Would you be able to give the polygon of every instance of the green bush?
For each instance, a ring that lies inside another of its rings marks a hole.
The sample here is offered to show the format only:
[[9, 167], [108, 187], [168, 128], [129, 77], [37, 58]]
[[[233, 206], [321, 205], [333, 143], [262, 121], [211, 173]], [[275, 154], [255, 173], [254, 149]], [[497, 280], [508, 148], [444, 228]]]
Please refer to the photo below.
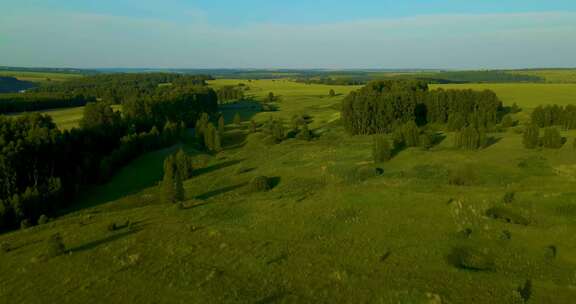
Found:
[[508, 207], [495, 207], [486, 211], [486, 215], [491, 218], [503, 221], [507, 223], [522, 225], [526, 226], [530, 224], [530, 219], [529, 219], [518, 212]]
[[542, 139], [542, 143], [543, 147], [551, 149], [558, 149], [562, 147], [563, 143], [563, 139], [559, 132], [557, 128], [548, 128], [544, 130], [544, 134]]
[[58, 233], [51, 236], [46, 240], [45, 245], [46, 246], [45, 251], [45, 257], [50, 258], [56, 257], [61, 255], [65, 253], [66, 249], [61, 236], [59, 233]]
[[449, 180], [449, 184], [457, 186], [469, 186], [475, 184], [477, 178], [473, 168], [469, 164], [464, 166], [460, 167], [450, 171]]
[[44, 214], [40, 216], [38, 220], [38, 224], [41, 225], [47, 224], [49, 222], [49, 218], [45, 215]]
[[256, 177], [255, 177], [251, 180], [249, 185], [252, 192], [263, 192], [268, 191], [272, 189], [271, 181], [268, 177], [264, 176], [258, 176]]
[[502, 200], [504, 204], [509, 204], [513, 202], [515, 198], [515, 192], [507, 192], [504, 196]]
[[493, 269], [495, 264], [493, 256], [485, 250], [478, 249], [469, 247], [460, 247], [454, 249], [450, 257], [449, 257], [452, 262], [456, 267], [469, 270], [484, 271]]
[[32, 227], [32, 225], [30, 221], [31, 220], [25, 219], [21, 221], [20, 226], [21, 229], [26, 229]]

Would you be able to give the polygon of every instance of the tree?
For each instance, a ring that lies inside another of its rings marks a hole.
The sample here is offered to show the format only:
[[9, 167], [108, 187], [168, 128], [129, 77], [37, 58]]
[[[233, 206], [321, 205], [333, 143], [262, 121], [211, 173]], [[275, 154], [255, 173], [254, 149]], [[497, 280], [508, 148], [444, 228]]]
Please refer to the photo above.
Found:
[[218, 130], [221, 134], [222, 133], [225, 131], [225, 121], [223, 115], [220, 115], [219, 119], [218, 120]]
[[217, 152], [223, 151], [222, 150], [221, 136], [219, 132], [215, 132], [214, 137], [214, 151]]
[[267, 101], [269, 102], [273, 102], [277, 99], [276, 98], [273, 92], [269, 92], [268, 94]]
[[238, 112], [236, 113], [235, 114], [233, 119], [233, 123], [237, 125], [240, 125], [242, 121], [241, 118], [240, 114]]
[[561, 135], [557, 128], [547, 128], [544, 130], [544, 134], [542, 139], [542, 143], [543, 147], [553, 149], [558, 149], [562, 147], [563, 143], [563, 139]]
[[540, 136], [540, 131], [538, 127], [534, 124], [531, 124], [525, 128], [523, 135], [523, 143], [525, 148], [530, 149], [534, 149], [538, 147], [539, 146]]
[[208, 123], [208, 124], [203, 131], [204, 135], [204, 144], [207, 149], [211, 151], [215, 150], [214, 149], [214, 139], [216, 131], [214, 126], [212, 123]]
[[81, 128], [88, 129], [101, 130], [104, 128], [110, 129], [114, 129], [115, 126], [119, 125], [121, 121], [121, 117], [119, 112], [115, 112], [110, 105], [102, 102], [89, 102], [84, 108], [83, 118], [80, 120], [80, 124]]
[[175, 158], [172, 154], [171, 156], [167, 157], [164, 163], [164, 175], [163, 179], [161, 183], [161, 193], [162, 201], [166, 203], [174, 203], [182, 201], [184, 198], [184, 191], [182, 179], [182, 173], [178, 171], [178, 167]]
[[414, 121], [411, 121], [402, 126], [402, 135], [404, 143], [407, 147], [417, 147], [419, 144], [419, 136], [420, 132], [418, 127]]
[[392, 147], [389, 141], [385, 136], [381, 135], [373, 135], [373, 147], [372, 151], [374, 162], [379, 163], [383, 162], [388, 161], [392, 158]]
[[510, 115], [505, 115], [501, 123], [503, 128], [509, 128], [514, 126], [516, 124]]
[[485, 146], [487, 141], [486, 136], [483, 130], [479, 130], [470, 126], [463, 129], [457, 133], [456, 138], [456, 146], [463, 149], [470, 150], [476, 150], [481, 148]]
[[336, 96], [336, 92], [332, 89], [330, 89], [329, 94], [330, 97], [335, 97]]

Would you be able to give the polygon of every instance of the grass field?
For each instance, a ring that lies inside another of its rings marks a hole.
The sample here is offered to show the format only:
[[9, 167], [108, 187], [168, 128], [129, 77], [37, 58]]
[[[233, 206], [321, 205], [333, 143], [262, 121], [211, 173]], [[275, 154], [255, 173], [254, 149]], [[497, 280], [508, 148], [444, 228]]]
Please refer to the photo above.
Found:
[[[310, 142], [291, 139], [276, 145], [267, 144], [262, 133], [248, 134], [248, 124], [227, 126], [224, 138], [225, 151], [216, 155], [203, 154], [186, 145], [182, 146], [195, 158], [195, 176], [184, 183], [190, 208], [184, 210], [160, 203], [155, 185], [160, 178], [163, 157], [178, 147], [146, 154], [122, 170], [110, 183], [88, 190], [79, 203], [80, 208], [46, 225], [0, 235], [0, 242], [9, 242], [15, 249], [0, 256], [0, 287], [0, 298], [9, 303], [434, 303], [526, 303], [517, 290], [531, 280], [530, 303], [572, 303], [576, 293], [576, 191], [576, 152], [572, 145], [576, 132], [564, 132], [569, 142], [560, 150], [524, 150], [517, 127], [491, 135], [496, 139], [493, 145], [476, 153], [452, 149], [452, 134], [429, 151], [414, 147], [403, 151], [387, 164], [372, 164], [370, 136], [347, 136], [339, 122], [338, 104], [353, 87], [296, 84], [285, 80], [245, 82], [257, 100], [272, 92], [282, 97], [277, 111], [243, 115], [262, 122], [272, 116], [288, 119], [295, 113], [312, 115], [311, 127], [320, 137]], [[522, 107], [533, 107], [541, 103], [576, 104], [574, 85], [465, 85], [495, 90], [507, 104], [516, 102]], [[463, 248], [479, 253], [477, 260], [491, 259], [490, 270], [466, 270], [455, 266], [454, 255]], [[70, 253], [45, 261], [36, 259], [49, 235], [60, 232]], [[449, 173], [465, 165], [473, 168], [475, 183], [467, 187], [448, 185]], [[273, 176], [277, 184], [270, 192], [251, 193], [246, 186], [255, 175]], [[511, 223], [486, 216], [487, 209], [504, 208], [513, 214]], [[108, 224], [128, 220], [135, 224], [131, 228], [113, 232], [107, 230]], [[507, 191], [517, 193], [513, 203], [503, 206], [502, 198]], [[239, 80], [216, 80], [212, 86], [238, 84]], [[330, 88], [344, 95], [328, 98]], [[383, 168], [383, 175], [375, 174], [375, 168]], [[525, 219], [514, 224], [515, 217]]]
[[41, 72], [16, 71], [0, 70], [0, 76], [11, 76], [23, 81], [27, 81], [39, 83], [46, 83], [52, 81], [64, 81], [83, 76], [79, 74]]
[[433, 85], [430, 87], [434, 88], [439, 87], [449, 89], [469, 89], [480, 90], [489, 89], [494, 91], [506, 105], [511, 105], [515, 103], [524, 108], [531, 109], [539, 105], [550, 104], [566, 105], [571, 104], [576, 104], [576, 84], [546, 84], [524, 83], [512, 83], [508, 84], [461, 84]]
[[544, 78], [546, 82], [551, 83], [576, 83], [576, 69], [552, 69], [546, 70], [545, 68], [541, 70], [533, 70], [511, 71], [513, 73], [538, 76]]
[[[40, 113], [50, 115], [58, 127], [63, 130], [68, 130], [79, 126], [79, 123], [83, 116], [84, 106], [80, 107], [66, 108], [58, 109], [54, 109], [42, 111], [37, 111]], [[117, 111], [121, 111], [122, 106], [118, 105], [112, 105], [113, 109]], [[17, 116], [23, 115], [23, 113], [13, 114]]]

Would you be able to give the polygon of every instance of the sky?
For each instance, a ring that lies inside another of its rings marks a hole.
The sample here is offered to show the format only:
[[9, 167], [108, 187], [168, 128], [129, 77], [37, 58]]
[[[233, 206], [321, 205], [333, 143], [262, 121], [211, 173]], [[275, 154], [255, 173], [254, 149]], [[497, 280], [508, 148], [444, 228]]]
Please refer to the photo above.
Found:
[[96, 68], [110, 67], [187, 68], [256, 68], [403, 69], [432, 68], [437, 69], [480, 69], [558, 67], [576, 67], [576, 0], [357, 0], [353, 1], [315, 0], [266, 1], [262, 0], [46, 0], [2, 0], [0, 7], [0, 65], [7, 66]]

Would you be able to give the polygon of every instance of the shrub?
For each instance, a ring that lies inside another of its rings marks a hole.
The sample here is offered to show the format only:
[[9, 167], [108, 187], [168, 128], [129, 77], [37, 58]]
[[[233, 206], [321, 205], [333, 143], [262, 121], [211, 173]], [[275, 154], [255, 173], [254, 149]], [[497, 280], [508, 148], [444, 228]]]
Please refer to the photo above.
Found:
[[468, 186], [473, 185], [476, 181], [476, 175], [473, 168], [468, 165], [457, 168], [451, 171], [449, 177], [449, 184], [459, 186]]
[[4, 252], [5, 253], [10, 252], [12, 250], [11, 245], [7, 242], [3, 242], [1, 243], [0, 244], [0, 251]]
[[131, 221], [128, 220], [123, 223], [119, 223], [113, 222], [111, 223], [107, 226], [107, 230], [112, 232], [113, 231], [121, 230], [121, 229], [133, 227]]
[[310, 130], [309, 129], [307, 124], [304, 124], [300, 129], [297, 135], [296, 134], [296, 138], [301, 140], [310, 141], [312, 138], [312, 134]]
[[491, 218], [503, 221], [507, 223], [522, 225], [526, 226], [530, 224], [530, 220], [524, 216], [510, 208], [504, 207], [495, 207], [486, 211], [486, 215]]
[[332, 97], [336, 96], [336, 94], [334, 90], [332, 88], [329, 92], [329, 96]]
[[31, 227], [32, 225], [30, 221], [31, 220], [25, 219], [21, 221], [20, 226], [21, 229], [26, 229]]
[[38, 222], [38, 224], [41, 225], [47, 224], [49, 222], [49, 218], [45, 215], [43, 214], [39, 217]]
[[65, 253], [66, 249], [61, 236], [59, 233], [58, 233], [49, 237], [46, 241], [46, 250], [45, 255], [47, 258], [51, 258], [59, 256]]
[[373, 135], [373, 147], [372, 151], [374, 162], [378, 163], [387, 161], [392, 158], [392, 147], [389, 141], [385, 136], [381, 135]]
[[459, 268], [471, 270], [482, 271], [493, 269], [494, 265], [494, 260], [493, 256], [484, 250], [477, 249], [468, 247], [462, 247], [460, 248], [455, 248], [451, 254], [450, 258], [455, 266]]
[[516, 123], [512, 118], [510, 115], [505, 115], [501, 123], [503, 128], [507, 128], [514, 127]]
[[513, 202], [515, 198], [515, 192], [507, 192], [504, 196], [502, 201], [506, 204], [509, 204]]
[[271, 181], [268, 177], [264, 176], [258, 176], [253, 178], [250, 182], [250, 190], [253, 192], [263, 192], [271, 190], [272, 186]]

